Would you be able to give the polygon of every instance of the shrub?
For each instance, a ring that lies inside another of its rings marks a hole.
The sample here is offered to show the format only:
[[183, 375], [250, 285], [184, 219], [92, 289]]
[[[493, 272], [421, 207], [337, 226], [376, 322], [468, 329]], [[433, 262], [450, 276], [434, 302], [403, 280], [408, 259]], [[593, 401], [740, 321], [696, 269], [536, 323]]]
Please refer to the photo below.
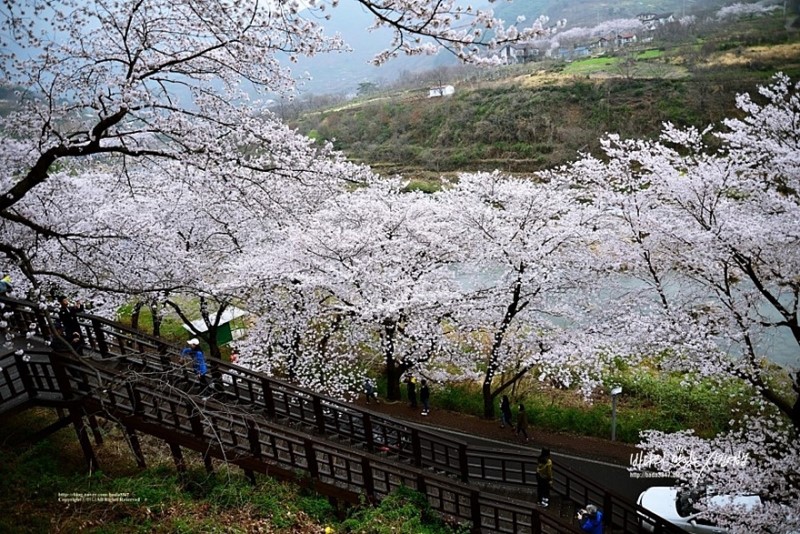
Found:
[[406, 533], [411, 534], [447, 534], [457, 532], [468, 532], [467, 527], [452, 526], [448, 525], [432, 511], [426, 497], [420, 493], [405, 487], [401, 486], [381, 501], [379, 505], [373, 508], [364, 506], [356, 509], [355, 513], [341, 524], [343, 530], [353, 532], [368, 532], [372, 534]]

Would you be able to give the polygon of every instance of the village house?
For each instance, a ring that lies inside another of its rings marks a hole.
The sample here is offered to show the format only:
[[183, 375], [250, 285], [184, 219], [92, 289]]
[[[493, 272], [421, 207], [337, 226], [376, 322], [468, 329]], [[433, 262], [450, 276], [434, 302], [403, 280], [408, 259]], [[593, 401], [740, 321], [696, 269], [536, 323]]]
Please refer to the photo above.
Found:
[[429, 98], [438, 97], [448, 96], [454, 94], [455, 90], [452, 85], [442, 85], [429, 88]]
[[505, 64], [513, 64], [526, 63], [538, 59], [541, 51], [531, 43], [510, 43], [502, 47], [498, 54], [503, 60]]
[[624, 46], [636, 43], [637, 37], [635, 34], [626, 32], [627, 33], [623, 33], [617, 34], [615, 42], [617, 46]]
[[638, 20], [640, 20], [646, 29], [652, 31], [668, 23], [674, 22], [674, 17], [672, 13], [664, 13], [660, 14], [652, 13], [641, 13], [636, 16]]

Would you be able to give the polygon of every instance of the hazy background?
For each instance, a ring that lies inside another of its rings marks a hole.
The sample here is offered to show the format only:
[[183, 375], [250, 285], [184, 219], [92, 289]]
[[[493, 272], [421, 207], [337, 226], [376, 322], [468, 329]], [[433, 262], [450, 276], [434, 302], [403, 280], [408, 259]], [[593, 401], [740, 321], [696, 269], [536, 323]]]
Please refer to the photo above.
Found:
[[[312, 58], [302, 58], [295, 64], [286, 63], [299, 78], [306, 73], [312, 77], [300, 84], [297, 91], [301, 96], [312, 94], [355, 94], [360, 83], [369, 82], [384, 85], [410, 73], [456, 64], [456, 60], [446, 51], [434, 56], [399, 57], [380, 67], [371, 66], [370, 59], [390, 42], [391, 32], [387, 30], [367, 32], [373, 18], [358, 3], [342, 2], [338, 7], [329, 10], [331, 21], [325, 21], [326, 31], [331, 34], [339, 32], [354, 51], [319, 55]], [[650, 1], [628, 0], [611, 1], [577, 0], [516, 0], [512, 2], [499, 0], [493, 4], [483, 1], [473, 2], [474, 7], [494, 9], [495, 15], [506, 21], [513, 21], [523, 15], [530, 24], [541, 15], [549, 17], [551, 24], [564, 18], [567, 22], [564, 31], [580, 27], [591, 27], [605, 21], [616, 19], [632, 18], [641, 13], [672, 13], [676, 18], [685, 15], [712, 16], [720, 7], [737, 3], [757, 3], [748, 1], [722, 0], [672, 0]], [[792, 0], [790, 7], [799, 1]]]

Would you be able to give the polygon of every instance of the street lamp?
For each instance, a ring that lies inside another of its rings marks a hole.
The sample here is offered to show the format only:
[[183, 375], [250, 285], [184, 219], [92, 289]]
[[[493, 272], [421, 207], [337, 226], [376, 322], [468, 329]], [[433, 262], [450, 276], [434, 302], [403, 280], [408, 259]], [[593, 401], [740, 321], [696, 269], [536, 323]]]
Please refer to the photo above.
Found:
[[616, 434], [616, 409], [617, 399], [618, 395], [622, 393], [622, 386], [615, 386], [611, 389], [612, 403], [612, 415], [611, 436], [611, 440], [615, 442]]

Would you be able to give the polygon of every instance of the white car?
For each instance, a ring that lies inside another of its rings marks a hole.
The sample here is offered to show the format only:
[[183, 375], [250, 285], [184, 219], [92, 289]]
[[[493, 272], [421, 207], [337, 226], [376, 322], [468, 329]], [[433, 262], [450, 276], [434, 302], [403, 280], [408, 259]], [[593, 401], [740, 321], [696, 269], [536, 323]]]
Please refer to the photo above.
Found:
[[[699, 517], [703, 514], [693, 506], [702, 495], [702, 490], [685, 491], [674, 487], [651, 487], [640, 494], [637, 504], [675, 525], [691, 533], [702, 534], [727, 534], [727, 529], [715, 525], [707, 519]], [[708, 504], [719, 506], [731, 504], [744, 507], [748, 509], [762, 504], [761, 497], [754, 495], [732, 496], [714, 495], [709, 497]], [[641, 526], [651, 533], [655, 527], [644, 519]]]

